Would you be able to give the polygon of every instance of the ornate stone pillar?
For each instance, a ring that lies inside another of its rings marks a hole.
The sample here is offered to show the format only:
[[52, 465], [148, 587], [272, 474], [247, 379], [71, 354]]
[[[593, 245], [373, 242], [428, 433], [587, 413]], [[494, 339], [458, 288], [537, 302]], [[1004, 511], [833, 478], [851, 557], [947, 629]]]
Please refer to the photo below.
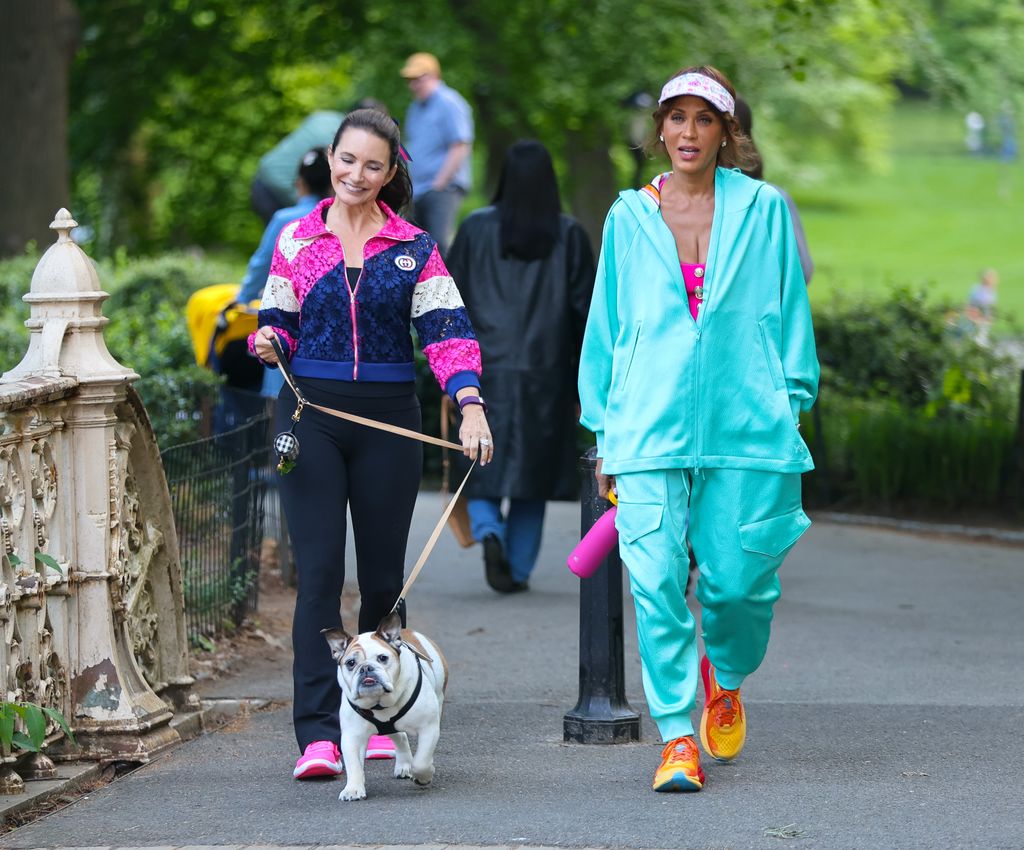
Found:
[[[33, 275], [30, 293], [24, 297], [31, 307], [29, 350], [19, 365], [1, 378], [0, 383], [29, 387], [73, 378], [78, 390], [67, 397], [61, 412], [64, 450], [57, 462], [47, 447], [34, 448], [33, 490], [24, 511], [35, 510], [38, 546], [45, 551], [51, 536], [59, 542], [69, 587], [68, 612], [61, 637], [68, 648], [70, 723], [85, 754], [97, 758], [142, 761], [179, 738], [169, 725], [175, 701], [189, 685], [183, 599], [176, 536], [166, 482], [149, 420], [131, 384], [140, 376], [111, 357], [103, 339], [101, 303], [107, 298], [92, 262], [68, 236], [75, 223], [63, 208], [51, 225], [59, 239], [42, 257]], [[62, 469], [65, 511], [47, 517], [47, 474], [55, 478]]]

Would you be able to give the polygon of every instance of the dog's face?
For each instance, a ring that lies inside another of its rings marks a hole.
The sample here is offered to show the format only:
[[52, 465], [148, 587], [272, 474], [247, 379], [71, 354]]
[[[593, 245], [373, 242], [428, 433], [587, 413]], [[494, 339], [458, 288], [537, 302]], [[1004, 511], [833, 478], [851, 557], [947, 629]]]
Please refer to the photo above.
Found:
[[360, 634], [354, 639], [340, 628], [323, 631], [339, 669], [339, 682], [346, 696], [354, 702], [366, 701], [374, 704], [393, 691], [400, 674], [401, 619], [396, 612], [385, 617], [375, 632]]

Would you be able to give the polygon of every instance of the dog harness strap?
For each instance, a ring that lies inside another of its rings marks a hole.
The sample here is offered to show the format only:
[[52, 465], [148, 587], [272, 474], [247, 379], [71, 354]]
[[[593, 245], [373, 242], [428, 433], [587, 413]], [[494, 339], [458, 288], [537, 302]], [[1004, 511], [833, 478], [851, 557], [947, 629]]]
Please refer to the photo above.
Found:
[[379, 720], [373, 715], [372, 710], [358, 707], [349, 699], [349, 703], [355, 712], [376, 727], [378, 734], [383, 735], [388, 735], [396, 733], [395, 723], [405, 715], [415, 703], [420, 693], [423, 679], [422, 667], [418, 655], [414, 654], [416, 660], [418, 672], [417, 683], [411, 696], [404, 706], [394, 715], [386, 720]]

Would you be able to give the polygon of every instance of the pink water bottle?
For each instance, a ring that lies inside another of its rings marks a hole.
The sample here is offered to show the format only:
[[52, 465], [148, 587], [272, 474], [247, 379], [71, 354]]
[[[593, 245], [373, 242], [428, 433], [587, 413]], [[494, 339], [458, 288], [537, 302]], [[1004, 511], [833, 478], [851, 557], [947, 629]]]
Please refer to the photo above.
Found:
[[572, 551], [567, 560], [567, 567], [580, 578], [590, 578], [618, 542], [618, 533], [614, 524], [617, 511], [615, 495], [609, 492], [609, 500], [613, 502], [613, 507], [600, 516], [591, 528]]

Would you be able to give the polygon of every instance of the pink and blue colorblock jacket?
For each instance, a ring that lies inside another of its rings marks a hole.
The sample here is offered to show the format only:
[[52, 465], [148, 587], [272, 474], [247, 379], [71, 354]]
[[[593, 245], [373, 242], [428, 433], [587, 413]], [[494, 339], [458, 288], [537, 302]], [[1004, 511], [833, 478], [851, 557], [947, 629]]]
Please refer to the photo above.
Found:
[[[377, 204], [388, 218], [382, 229], [365, 243], [360, 279], [350, 288], [341, 241], [326, 228], [324, 217], [332, 199], [326, 199], [307, 215], [285, 226], [278, 239], [259, 312], [258, 325], [271, 327], [282, 341], [295, 376], [353, 381], [409, 382], [415, 379], [414, 354], [409, 325], [414, 325], [430, 366], [441, 387], [452, 396], [461, 388], [480, 385], [481, 352], [460, 294], [440, 256], [435, 242], [428, 234], [405, 221], [383, 203]], [[249, 337], [249, 351], [255, 355], [253, 335]]]

